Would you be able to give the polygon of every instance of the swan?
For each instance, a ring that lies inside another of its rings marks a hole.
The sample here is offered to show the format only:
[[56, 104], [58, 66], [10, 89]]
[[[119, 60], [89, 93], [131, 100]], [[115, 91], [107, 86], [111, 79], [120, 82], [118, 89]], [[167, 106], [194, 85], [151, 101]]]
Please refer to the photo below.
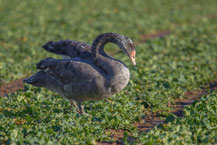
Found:
[[86, 114], [82, 105], [82, 101], [95, 101], [108, 98], [124, 89], [128, 83], [130, 78], [130, 74], [129, 70], [126, 65], [122, 62], [110, 56], [104, 52], [104, 46], [108, 43], [113, 43], [119, 46], [119, 47], [124, 53], [128, 55], [133, 64], [136, 65], [135, 57], [136, 53], [135, 47], [131, 39], [127, 37], [114, 33], [104, 33], [97, 36], [91, 45], [83, 42], [72, 40], [61, 40], [55, 42], [51, 41], [42, 46], [47, 51], [63, 56], [63, 59], [59, 59], [47, 58], [43, 60], [36, 64], [37, 69], [41, 70], [34, 75], [30, 77], [23, 80], [24, 83], [27, 83], [37, 87], [43, 87], [57, 93], [67, 99], [76, 110], [80, 114]]

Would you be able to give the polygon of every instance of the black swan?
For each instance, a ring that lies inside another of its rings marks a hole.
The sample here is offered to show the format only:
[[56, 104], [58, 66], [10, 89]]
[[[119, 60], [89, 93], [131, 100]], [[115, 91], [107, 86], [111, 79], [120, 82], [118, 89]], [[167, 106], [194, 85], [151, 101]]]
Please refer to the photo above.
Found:
[[63, 59], [59, 59], [47, 58], [37, 63], [37, 67], [40, 71], [34, 75], [22, 81], [38, 87], [43, 87], [48, 89], [59, 94], [70, 101], [71, 105], [75, 107], [76, 111], [80, 114], [86, 114], [82, 105], [81, 106], [82, 101], [88, 101], [105, 99], [121, 91], [128, 84], [130, 77], [130, 73], [128, 69], [124, 63], [118, 60], [111, 57], [104, 52], [104, 46], [109, 42], [117, 44], [122, 51], [127, 54], [134, 65], [136, 65], [135, 58], [136, 51], [134, 46], [132, 40], [127, 37], [120, 35], [116, 33], [105, 33], [100, 35], [93, 41], [92, 45], [78, 41], [70, 40], [63, 40], [55, 42], [51, 41], [44, 45], [43, 48], [48, 51], [59, 55], [63, 55]]

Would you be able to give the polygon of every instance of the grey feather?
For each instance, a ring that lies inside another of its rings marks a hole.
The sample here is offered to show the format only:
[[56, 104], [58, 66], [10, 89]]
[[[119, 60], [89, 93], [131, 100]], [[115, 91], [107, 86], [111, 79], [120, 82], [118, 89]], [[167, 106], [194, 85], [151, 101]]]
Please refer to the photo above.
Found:
[[90, 50], [91, 46], [88, 44], [83, 42], [72, 40], [61, 40], [56, 42], [52, 41], [51, 41], [47, 43], [43, 46], [42, 47], [46, 50], [53, 53], [60, 55], [68, 56], [72, 58], [74, 57], [89, 58], [91, 57], [91, 53]]
[[132, 41], [128, 38], [118, 34], [114, 33], [105, 33], [98, 36], [93, 42], [92, 46], [82, 42], [77, 41], [63, 40], [56, 42], [48, 42], [44, 47], [47, 51], [52, 52], [57, 54], [71, 57], [71, 59], [59, 59], [47, 58], [43, 60], [36, 64], [37, 67], [40, 71], [33, 76], [24, 80], [25, 83], [28, 83], [38, 87], [44, 87], [58, 93], [69, 100], [73, 106], [77, 106], [76, 102], [79, 104], [76, 110], [80, 113], [84, 113], [84, 110], [82, 110], [81, 102], [84, 101], [99, 100], [107, 98], [119, 92], [128, 84], [130, 77], [130, 73], [128, 69], [124, 63], [109, 56], [104, 52], [104, 46], [109, 42], [117, 44], [124, 52], [129, 53], [136, 48], [132, 48]]

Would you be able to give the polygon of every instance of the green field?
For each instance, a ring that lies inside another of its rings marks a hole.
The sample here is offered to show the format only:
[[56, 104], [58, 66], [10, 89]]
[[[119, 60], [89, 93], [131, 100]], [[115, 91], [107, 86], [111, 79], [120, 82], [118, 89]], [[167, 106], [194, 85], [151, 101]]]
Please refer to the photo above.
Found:
[[[88, 1], [68, 0], [62, 1], [58, 0], [54, 1], [32, 1], [0, 0], [0, 85], [4, 84], [17, 79], [29, 76], [37, 71], [35, 65], [40, 60], [46, 57], [58, 57], [43, 50], [41, 46], [48, 41], [66, 39], [78, 40], [91, 43], [95, 37], [104, 32], [115, 32], [130, 37], [136, 42], [137, 59], [137, 66], [133, 67], [125, 54], [117, 52], [114, 57], [126, 63], [131, 72], [131, 80], [127, 87], [120, 93], [107, 100], [95, 102], [85, 102], [85, 111], [93, 116], [93, 118], [78, 115], [75, 110], [70, 109], [70, 104], [60, 96], [47, 90], [26, 85], [24, 90], [0, 98], [0, 139], [2, 144], [8, 143], [27, 144], [91, 144], [97, 141], [106, 141], [111, 140], [106, 129], [126, 129], [136, 138], [135, 145], [139, 142], [150, 144], [196, 144], [200, 143], [207, 144], [213, 144], [217, 142], [216, 133], [216, 92], [202, 98], [202, 101], [185, 109], [186, 115], [183, 119], [177, 119], [147, 133], [140, 134], [130, 123], [138, 122], [143, 115], [152, 112], [162, 112], [159, 116], [166, 118], [174, 116], [167, 112], [172, 108], [167, 107], [168, 102], [173, 102], [176, 98], [184, 98], [184, 92], [208, 87], [208, 83], [216, 79], [217, 53], [217, 18], [216, 8], [217, 2], [213, 0], [187, 0], [177, 1], [171, 0], [159, 1], [155, 0], [115, 1], [98, 0]], [[170, 29], [171, 34], [162, 38], [149, 39], [145, 44], [141, 39], [143, 35]], [[110, 44], [106, 46], [108, 52], [117, 51], [117, 46]], [[201, 109], [204, 104], [209, 108]], [[199, 111], [201, 115], [197, 116]]]
[[167, 117], [166, 122], [169, 122], [166, 124], [164, 124], [157, 127], [152, 130], [146, 134], [145, 133], [141, 134], [138, 138], [138, 143], [141, 142], [144, 144], [175, 144], [173, 145], [182, 144], [213, 144], [217, 143], [217, 104], [217, 90], [209, 95], [203, 96], [200, 101], [201, 102], [196, 102], [192, 104], [194, 105], [189, 106], [184, 109], [185, 117], [181, 118], [177, 118], [176, 116], [172, 115]]

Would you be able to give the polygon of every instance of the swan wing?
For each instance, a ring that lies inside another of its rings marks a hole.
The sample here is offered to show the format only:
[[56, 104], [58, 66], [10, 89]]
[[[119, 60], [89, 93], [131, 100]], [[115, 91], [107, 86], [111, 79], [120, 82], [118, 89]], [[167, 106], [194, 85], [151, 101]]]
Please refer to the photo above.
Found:
[[91, 81], [96, 78], [103, 78], [105, 77], [102, 71], [97, 69], [96, 67], [89, 62], [82, 61], [76, 58], [77, 59], [59, 59], [47, 58], [43, 60], [42, 60], [38, 63], [37, 64], [37, 69], [43, 70], [43, 71], [47, 73], [51, 76], [56, 80], [63, 84], [73, 83], [77, 82], [78, 83], [85, 80], [85, 82], [87, 81]]
[[50, 41], [43, 46], [42, 47], [49, 52], [51, 52], [60, 55], [67, 56], [69, 57], [62, 57], [65, 58], [72, 58], [76, 57], [85, 58], [87, 59], [91, 57], [91, 45], [88, 44], [83, 42], [72, 40], [60, 40], [60, 41], [53, 42], [55, 41]]

